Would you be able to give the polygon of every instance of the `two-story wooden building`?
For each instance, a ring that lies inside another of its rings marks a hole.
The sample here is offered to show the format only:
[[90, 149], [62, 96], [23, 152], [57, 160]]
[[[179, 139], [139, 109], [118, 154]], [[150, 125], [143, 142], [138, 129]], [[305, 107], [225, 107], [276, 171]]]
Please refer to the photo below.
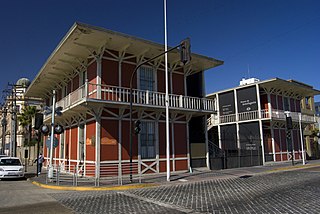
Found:
[[[253, 78], [240, 81], [240, 86], [209, 94], [207, 97], [217, 101], [217, 112], [208, 119], [208, 132], [211, 151], [211, 162], [212, 168], [228, 168], [258, 165], [273, 162], [293, 160], [301, 160], [302, 156], [302, 147], [304, 144], [304, 150], [308, 149], [310, 145], [308, 133], [303, 134], [306, 127], [316, 122], [314, 103], [314, 96], [320, 94], [320, 91], [315, 89], [311, 86], [292, 80], [287, 81], [277, 78], [263, 81]], [[293, 128], [288, 130], [286, 126], [286, 116], [292, 117]]]
[[[67, 170], [76, 165], [83, 166], [84, 174], [90, 174], [89, 169], [94, 169], [97, 177], [112, 171], [115, 175], [120, 176], [127, 172], [129, 160], [129, 111], [130, 93], [129, 84], [131, 75], [138, 64], [159, 54], [164, 51], [164, 46], [156, 43], [97, 27], [75, 23], [53, 52], [41, 69], [26, 92], [26, 96], [39, 97], [43, 98], [48, 106], [52, 106], [53, 89], [56, 93], [57, 106], [63, 107], [62, 116], [56, 116], [54, 120], [64, 126], [64, 133], [58, 136], [59, 143], [53, 154], [54, 163]], [[189, 122], [199, 117], [206, 118], [215, 110], [214, 100], [205, 98], [204, 81], [204, 71], [222, 64], [223, 62], [209, 57], [193, 54], [191, 62], [187, 65], [181, 65], [179, 51], [175, 50], [168, 54], [169, 78], [170, 147], [171, 171], [189, 170], [190, 164], [190, 137]], [[165, 101], [165, 74], [164, 57], [159, 57], [150, 63], [141, 67], [134, 78], [133, 83], [133, 121], [140, 120], [142, 129], [139, 135], [134, 136], [133, 143], [133, 161], [140, 174], [166, 172]], [[44, 118], [44, 123], [51, 124], [51, 114]], [[44, 144], [44, 154], [47, 159], [49, 155], [48, 148]], [[199, 124], [200, 128], [205, 124]]]

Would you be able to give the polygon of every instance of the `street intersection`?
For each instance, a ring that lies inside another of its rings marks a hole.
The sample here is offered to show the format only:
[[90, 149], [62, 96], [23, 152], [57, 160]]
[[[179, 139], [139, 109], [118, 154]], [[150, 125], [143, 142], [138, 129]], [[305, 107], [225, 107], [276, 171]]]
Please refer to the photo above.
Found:
[[[288, 170], [285, 168], [282, 170], [271, 170], [263, 172], [255, 173], [242, 174], [236, 173], [239, 169], [219, 171], [220, 174], [224, 174], [226, 176], [213, 176], [219, 174], [209, 173], [204, 173], [200, 175], [195, 179], [191, 180], [187, 178], [178, 180], [169, 184], [158, 184], [153, 187], [123, 190], [103, 191], [73, 191], [49, 190], [32, 185], [29, 181], [1, 181], [0, 185], [2, 189], [7, 187], [10, 183], [14, 182], [28, 189], [32, 193], [31, 189], [36, 188], [32, 191], [37, 191], [34, 195], [30, 195], [31, 199], [39, 193], [43, 201], [33, 201], [31, 205], [19, 205], [19, 202], [4, 207], [4, 199], [1, 200], [0, 213], [20, 213], [21, 207], [25, 206], [24, 213], [50, 213], [55, 210], [60, 213], [178, 213], [300, 213], [320, 213], [320, 166], [316, 165], [307, 168], [301, 167], [294, 170]], [[7, 193], [1, 190], [1, 198]], [[24, 194], [23, 197], [28, 198], [28, 194]], [[15, 198], [12, 192], [10, 197]], [[18, 185], [13, 189], [18, 190]], [[32, 207], [38, 207], [36, 211]]]

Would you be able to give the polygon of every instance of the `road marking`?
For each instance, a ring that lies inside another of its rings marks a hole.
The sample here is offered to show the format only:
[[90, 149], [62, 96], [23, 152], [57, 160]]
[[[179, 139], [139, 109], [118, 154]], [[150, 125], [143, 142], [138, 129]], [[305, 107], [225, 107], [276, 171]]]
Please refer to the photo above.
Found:
[[171, 209], [177, 210], [186, 213], [191, 213], [200, 214], [200, 212], [197, 212], [191, 209], [189, 209], [177, 206], [173, 204], [169, 204], [157, 201], [156, 201], [146, 198], [133, 194], [126, 192], [117, 192], [120, 194], [137, 199], [151, 203], [164, 207]]

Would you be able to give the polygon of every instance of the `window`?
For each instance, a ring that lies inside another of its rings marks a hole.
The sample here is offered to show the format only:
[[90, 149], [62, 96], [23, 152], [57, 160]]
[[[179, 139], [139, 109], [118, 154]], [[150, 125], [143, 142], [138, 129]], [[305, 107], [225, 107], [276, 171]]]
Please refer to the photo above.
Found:
[[154, 91], [155, 89], [155, 73], [153, 68], [151, 67], [144, 66], [139, 69], [139, 89], [144, 90]]
[[310, 102], [310, 97], [305, 97], [306, 110], [307, 109], [311, 109]]
[[0, 161], [0, 165], [3, 166], [20, 166], [22, 165], [19, 159], [7, 158], [9, 159], [2, 158]]
[[155, 153], [155, 122], [146, 122], [142, 121], [141, 124], [140, 140], [141, 146], [141, 158], [145, 159], [148, 158], [155, 158], [156, 154]]
[[285, 111], [289, 111], [290, 110], [289, 105], [289, 101], [288, 97], [284, 97], [284, 109]]

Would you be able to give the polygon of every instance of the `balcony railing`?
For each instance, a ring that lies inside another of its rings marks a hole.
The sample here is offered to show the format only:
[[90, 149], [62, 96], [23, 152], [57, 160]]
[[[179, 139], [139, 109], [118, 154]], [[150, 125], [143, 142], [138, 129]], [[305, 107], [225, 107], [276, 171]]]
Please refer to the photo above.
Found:
[[[208, 129], [209, 129], [216, 125], [221, 124], [231, 123], [243, 121], [247, 121], [261, 119], [267, 119], [280, 120], [284, 121], [286, 119], [285, 116], [285, 111], [281, 110], [273, 110], [269, 111], [267, 109], [261, 110], [260, 116], [258, 110], [254, 111], [244, 112], [236, 114], [222, 115], [224, 116], [212, 115], [209, 119], [208, 117], [207, 123]], [[301, 122], [304, 123], [314, 123], [317, 121], [316, 120], [315, 116], [305, 115], [307, 114], [301, 114]], [[297, 122], [299, 122], [299, 114], [301, 113], [295, 112], [290, 112], [290, 116], [292, 117], [292, 121]]]
[[[74, 105], [76, 105], [80, 102], [86, 100], [90, 100], [92, 101], [97, 100], [112, 103], [125, 104], [129, 105], [130, 101], [130, 89], [128, 88], [97, 84], [87, 83], [82, 86], [57, 102], [57, 106], [61, 106], [65, 109]], [[181, 95], [169, 94], [169, 108], [173, 109], [186, 110], [199, 111], [214, 112], [215, 110], [214, 100], [210, 99], [193, 97], [185, 96]], [[148, 106], [156, 108], [165, 108], [165, 93], [132, 89], [132, 97], [133, 105]]]

